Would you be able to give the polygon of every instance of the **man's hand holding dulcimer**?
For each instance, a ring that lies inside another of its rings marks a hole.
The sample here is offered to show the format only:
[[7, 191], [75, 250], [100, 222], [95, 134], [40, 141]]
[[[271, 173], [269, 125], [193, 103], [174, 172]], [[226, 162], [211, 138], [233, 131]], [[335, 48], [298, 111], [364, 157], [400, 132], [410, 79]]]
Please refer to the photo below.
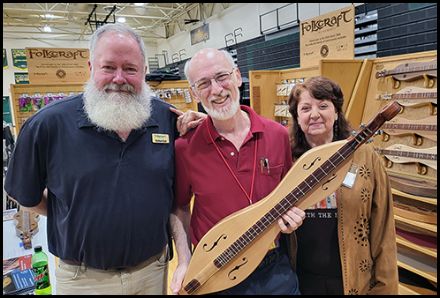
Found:
[[402, 107], [396, 102], [392, 102], [381, 110], [374, 119], [353, 137], [316, 147], [303, 154], [295, 163], [280, 183], [268, 196], [256, 203], [225, 218], [213, 227], [200, 241], [195, 249], [184, 280], [180, 294], [205, 294], [220, 291], [237, 285], [252, 273], [264, 257], [269, 247], [280, 231], [277, 219], [293, 206], [305, 209], [317, 203], [340, 187], [349, 169], [354, 152], [378, 130], [382, 124], [397, 115]]

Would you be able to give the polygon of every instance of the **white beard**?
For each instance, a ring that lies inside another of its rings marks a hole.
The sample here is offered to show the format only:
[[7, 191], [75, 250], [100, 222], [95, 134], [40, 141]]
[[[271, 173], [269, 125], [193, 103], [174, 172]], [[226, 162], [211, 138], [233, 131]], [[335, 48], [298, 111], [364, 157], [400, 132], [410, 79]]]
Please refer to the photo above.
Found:
[[231, 118], [237, 113], [240, 108], [240, 105], [238, 97], [237, 99], [233, 100], [229, 106], [224, 107], [220, 109], [215, 109], [210, 107], [206, 107], [201, 101], [201, 103], [203, 107], [209, 116], [210, 116], [214, 119], [219, 120], [227, 120]]
[[[147, 84], [143, 82], [141, 92], [138, 94], [134, 93], [134, 89], [130, 84], [125, 84], [121, 86], [112, 83], [104, 86], [103, 90], [98, 89], [94, 81], [90, 79], [85, 86], [84, 99], [84, 109], [90, 120], [94, 124], [103, 129], [118, 132], [129, 132], [132, 130], [140, 128], [150, 117], [151, 113], [151, 98], [154, 94]], [[106, 89], [118, 89], [132, 91], [129, 93], [105, 92]]]

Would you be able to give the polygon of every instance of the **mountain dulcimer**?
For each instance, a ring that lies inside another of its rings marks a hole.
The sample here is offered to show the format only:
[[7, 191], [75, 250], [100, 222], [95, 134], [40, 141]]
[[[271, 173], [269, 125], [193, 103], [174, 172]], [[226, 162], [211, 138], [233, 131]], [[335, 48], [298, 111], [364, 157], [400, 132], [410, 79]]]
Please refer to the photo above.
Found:
[[386, 148], [375, 148], [376, 152], [382, 154], [386, 157], [389, 162], [402, 163], [406, 163], [417, 162], [422, 163], [436, 170], [437, 170], [437, 146], [430, 148], [419, 149], [410, 147], [403, 144], [394, 144]]
[[220, 291], [235, 286], [251, 274], [265, 256], [271, 243], [275, 240], [280, 231], [277, 221], [287, 210], [294, 206], [304, 209], [316, 203], [336, 190], [342, 183], [349, 169], [354, 152], [376, 132], [384, 122], [390, 120], [400, 111], [401, 107], [397, 102], [391, 102], [361, 131], [348, 139], [334, 142], [313, 148], [301, 156], [276, 188], [266, 197], [254, 204], [230, 215], [215, 225], [200, 241], [195, 249], [179, 294], [205, 294]]
[[394, 83], [393, 87], [397, 90], [400, 86], [400, 81], [411, 81], [420, 78], [424, 78], [424, 88], [432, 88], [436, 82], [433, 78], [437, 78], [437, 59], [431, 61], [423, 62], [404, 63], [399, 65], [392, 70], [384, 70], [376, 72], [376, 79], [383, 78], [389, 76], [393, 77]]

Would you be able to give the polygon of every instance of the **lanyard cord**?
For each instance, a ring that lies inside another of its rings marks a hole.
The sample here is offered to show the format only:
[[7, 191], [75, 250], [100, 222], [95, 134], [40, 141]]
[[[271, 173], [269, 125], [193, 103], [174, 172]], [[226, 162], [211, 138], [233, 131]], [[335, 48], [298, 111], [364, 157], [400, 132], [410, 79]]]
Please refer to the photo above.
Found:
[[252, 175], [251, 190], [250, 195], [248, 195], [248, 194], [238, 179], [238, 178], [235, 174], [220, 151], [220, 150], [217, 145], [214, 141], [212, 136], [208, 125], [207, 124], [207, 128], [210, 138], [210, 139], [214, 145], [219, 155], [222, 159], [224, 163], [225, 164], [237, 183], [248, 199], [248, 200], [251, 206], [252, 202], [253, 204], [252, 199], [254, 187], [255, 175], [256, 170], [257, 150], [257, 138], [255, 138], [254, 155], [253, 176]]

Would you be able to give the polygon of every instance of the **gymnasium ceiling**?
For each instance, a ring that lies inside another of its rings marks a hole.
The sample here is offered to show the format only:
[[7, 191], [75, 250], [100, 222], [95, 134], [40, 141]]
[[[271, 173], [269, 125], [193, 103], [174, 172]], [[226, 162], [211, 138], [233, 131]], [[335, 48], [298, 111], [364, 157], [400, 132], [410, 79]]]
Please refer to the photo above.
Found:
[[[92, 31], [96, 30], [96, 25], [105, 22], [114, 23], [119, 17], [124, 17], [127, 24], [133, 28], [147, 41], [151, 41], [170, 37], [178, 32], [185, 31], [193, 28], [195, 24], [203, 25], [203, 20], [233, 5], [229, 3], [143, 3], [139, 6], [133, 3], [3, 3], [3, 38], [17, 39], [54, 40], [88, 40]], [[52, 32], [44, 32], [44, 25], [50, 25]]]

